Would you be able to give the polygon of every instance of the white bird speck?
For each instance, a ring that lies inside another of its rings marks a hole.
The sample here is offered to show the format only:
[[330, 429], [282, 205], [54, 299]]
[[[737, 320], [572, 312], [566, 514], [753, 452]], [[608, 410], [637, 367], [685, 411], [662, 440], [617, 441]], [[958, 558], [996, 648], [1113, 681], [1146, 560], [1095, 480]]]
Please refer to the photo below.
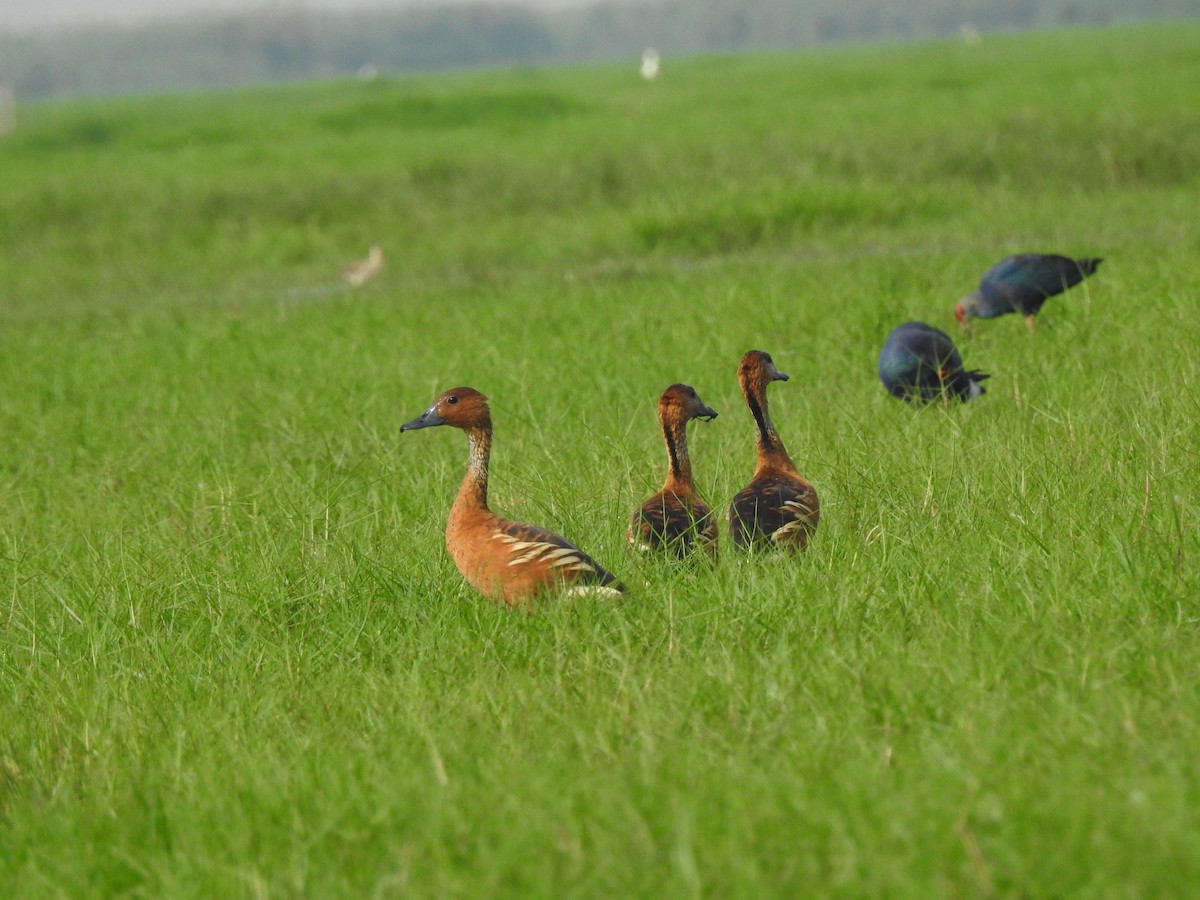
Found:
[[372, 245], [365, 260], [356, 261], [345, 267], [342, 273], [343, 279], [353, 286], [360, 286], [382, 269], [385, 261], [383, 251], [379, 245]]
[[641, 59], [640, 73], [645, 80], [652, 80], [657, 77], [660, 65], [660, 57], [657, 51], [652, 48], [647, 48], [643, 53]]

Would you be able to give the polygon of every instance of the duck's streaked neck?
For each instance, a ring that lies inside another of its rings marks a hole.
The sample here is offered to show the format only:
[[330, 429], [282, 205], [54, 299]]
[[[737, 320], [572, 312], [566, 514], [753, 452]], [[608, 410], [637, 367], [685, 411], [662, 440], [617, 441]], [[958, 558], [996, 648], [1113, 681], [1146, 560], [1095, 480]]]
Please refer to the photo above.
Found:
[[757, 434], [757, 452], [760, 467], [763, 463], [782, 459], [790, 462], [787, 452], [770, 418], [765, 388], [758, 388], [747, 385], [744, 389], [745, 398], [756, 424]]
[[467, 469], [455, 502], [455, 508], [464, 507], [487, 509], [489, 464], [492, 435], [490, 425], [467, 429], [469, 454]]
[[665, 417], [660, 417], [668, 455], [669, 465], [668, 474], [664, 489], [669, 490], [689, 490], [692, 485], [692, 472], [686, 438], [686, 420], [681, 420], [677, 417]]

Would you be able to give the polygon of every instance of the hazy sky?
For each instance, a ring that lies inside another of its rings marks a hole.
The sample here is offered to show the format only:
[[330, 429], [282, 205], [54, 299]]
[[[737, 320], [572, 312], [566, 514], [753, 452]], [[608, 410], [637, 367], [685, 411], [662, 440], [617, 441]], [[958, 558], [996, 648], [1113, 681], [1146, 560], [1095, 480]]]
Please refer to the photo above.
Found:
[[[207, 12], [247, 11], [267, 7], [297, 7], [341, 11], [362, 8], [371, 8], [461, 4], [472, 0], [0, 0], [0, 30], [39, 28], [61, 25], [78, 25], [101, 22], [128, 22]], [[520, 0], [525, 5], [552, 6], [576, 6], [585, 4], [589, 0]]]

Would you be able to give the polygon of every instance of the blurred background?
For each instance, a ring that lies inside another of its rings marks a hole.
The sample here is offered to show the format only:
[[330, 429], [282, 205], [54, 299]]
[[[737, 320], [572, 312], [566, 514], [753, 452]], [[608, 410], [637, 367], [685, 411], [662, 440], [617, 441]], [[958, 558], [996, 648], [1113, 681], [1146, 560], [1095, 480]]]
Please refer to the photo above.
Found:
[[307, 0], [303, 2], [263, 2], [259, 0], [174, 0], [168, 5], [155, 0], [0, 0], [0, 93], [23, 100], [219, 88], [324, 78], [501, 66], [542, 66], [639, 57], [650, 46], [663, 56], [783, 49], [828, 44], [942, 37], [976, 42], [992, 32], [1200, 16], [1200, 0], [757, 0], [523, 0], [519, 3], [470, 0]]

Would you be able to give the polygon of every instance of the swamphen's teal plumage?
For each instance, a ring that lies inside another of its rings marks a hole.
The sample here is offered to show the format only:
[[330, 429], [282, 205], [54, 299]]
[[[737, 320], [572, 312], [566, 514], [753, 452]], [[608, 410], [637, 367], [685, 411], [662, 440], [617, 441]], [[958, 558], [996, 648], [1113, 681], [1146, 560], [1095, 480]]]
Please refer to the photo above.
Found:
[[1074, 259], [1058, 255], [1027, 253], [1006, 257], [984, 272], [977, 290], [962, 298], [955, 308], [955, 317], [961, 322], [971, 318], [989, 319], [1015, 312], [1024, 316], [1031, 327], [1035, 316], [1048, 298], [1063, 292], [1090, 276], [1103, 260], [1099, 258]]
[[950, 337], [943, 332], [923, 322], [903, 323], [890, 333], [879, 356], [878, 375], [890, 394], [905, 400], [929, 402], [944, 397], [966, 401], [985, 392], [980, 382], [990, 376], [977, 370], [964, 370], [961, 357]]

